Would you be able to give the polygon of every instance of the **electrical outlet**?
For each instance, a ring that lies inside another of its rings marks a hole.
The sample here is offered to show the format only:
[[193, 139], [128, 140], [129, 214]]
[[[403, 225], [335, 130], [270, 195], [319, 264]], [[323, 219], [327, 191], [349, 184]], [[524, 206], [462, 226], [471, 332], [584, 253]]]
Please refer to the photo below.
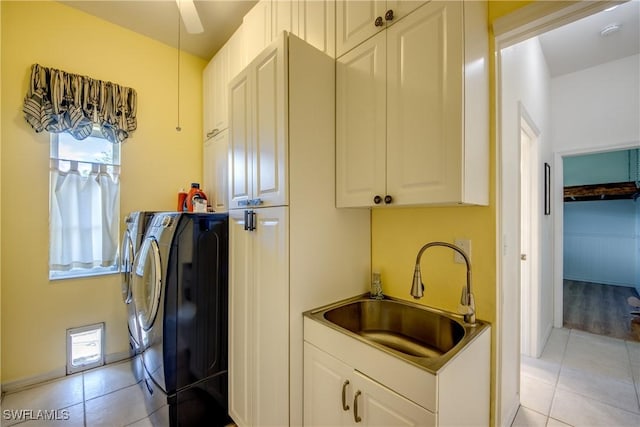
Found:
[[[454, 244], [463, 250], [469, 259], [471, 261], [471, 239], [465, 239], [459, 238], [454, 240]], [[464, 258], [458, 252], [454, 252], [454, 262], [456, 263], [465, 264]]]

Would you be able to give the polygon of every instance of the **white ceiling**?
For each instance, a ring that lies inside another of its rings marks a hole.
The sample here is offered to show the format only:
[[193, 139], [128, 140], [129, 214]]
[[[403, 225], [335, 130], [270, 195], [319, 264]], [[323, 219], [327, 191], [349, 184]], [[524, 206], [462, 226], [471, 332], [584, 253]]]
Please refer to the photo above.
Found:
[[256, 4], [258, 0], [198, 0], [194, 2], [204, 29], [202, 34], [188, 34], [180, 18], [176, 0], [117, 0], [103, 1], [61, 0], [60, 2], [100, 18], [131, 30], [176, 48], [178, 43], [178, 21], [181, 27], [180, 44], [182, 50], [207, 60], [211, 59], [241, 24], [243, 16]]
[[[610, 11], [604, 11], [543, 34], [538, 37], [552, 78], [629, 56], [640, 53], [640, 0], [632, 0]], [[614, 24], [620, 25], [620, 30], [607, 36], [600, 36], [601, 29]]]
[[[540, 42], [552, 77], [576, 71], [631, 55], [640, 53], [640, 0], [632, 0], [611, 11], [604, 11], [539, 36]], [[177, 48], [179, 11], [174, 0], [101, 1], [64, 0], [60, 2], [172, 46]], [[205, 59], [210, 59], [241, 24], [243, 15], [258, 1], [254, 0], [196, 0], [195, 4], [205, 31], [201, 34], [193, 35], [186, 32], [181, 21], [181, 49]], [[614, 23], [621, 24], [620, 31], [605, 37], [600, 36], [600, 32], [604, 27]]]

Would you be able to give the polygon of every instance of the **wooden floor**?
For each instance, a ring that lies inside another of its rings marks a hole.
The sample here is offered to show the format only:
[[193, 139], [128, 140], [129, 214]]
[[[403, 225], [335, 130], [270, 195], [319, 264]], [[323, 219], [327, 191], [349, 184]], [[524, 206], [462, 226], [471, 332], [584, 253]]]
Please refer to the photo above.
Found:
[[632, 288], [566, 280], [564, 284], [563, 307], [563, 326], [566, 328], [583, 330], [591, 333], [640, 342], [640, 317], [631, 315], [630, 311], [637, 310], [627, 304], [627, 298], [631, 296], [639, 297], [637, 291]]

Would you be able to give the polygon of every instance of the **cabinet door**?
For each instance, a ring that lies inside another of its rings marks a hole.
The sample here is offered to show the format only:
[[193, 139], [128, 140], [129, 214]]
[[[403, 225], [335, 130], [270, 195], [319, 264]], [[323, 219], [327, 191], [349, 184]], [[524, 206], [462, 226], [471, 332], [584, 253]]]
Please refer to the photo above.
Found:
[[228, 72], [227, 91], [228, 89], [228, 83], [247, 66], [247, 61], [245, 49], [244, 28], [242, 24], [226, 43], [226, 48], [228, 52]]
[[461, 2], [436, 2], [425, 5], [388, 29], [387, 34], [387, 190], [397, 204], [408, 204], [448, 202], [458, 200], [461, 186], [462, 108], [461, 80], [462, 76]]
[[286, 40], [281, 37], [278, 43], [270, 45], [270, 48], [264, 51], [251, 63], [250, 67], [254, 76], [251, 102], [253, 110], [253, 190], [252, 198], [260, 200], [262, 206], [278, 206], [287, 205], [288, 195], [286, 183], [287, 161], [288, 150], [287, 145], [287, 110], [285, 106], [287, 95], [285, 87], [286, 80], [285, 59], [286, 53], [285, 46]]
[[422, 5], [428, 2], [430, 0], [387, 0], [386, 3], [385, 16], [387, 11], [393, 11], [393, 17], [391, 21], [384, 20], [387, 26], [394, 24], [402, 18], [410, 13]]
[[224, 130], [205, 142], [203, 154], [203, 190], [208, 198], [208, 202], [215, 212], [226, 212], [228, 209], [228, 165], [228, 130]]
[[253, 255], [250, 261], [255, 283], [252, 294], [248, 297], [252, 300], [255, 319], [252, 330], [253, 340], [247, 349], [248, 353], [255, 355], [255, 370], [250, 386], [253, 391], [254, 414], [253, 425], [262, 426], [284, 426], [289, 424], [289, 264], [288, 225], [288, 207], [283, 207], [254, 209], [255, 231], [250, 232], [254, 240]]
[[213, 100], [213, 123], [214, 133], [220, 132], [228, 127], [228, 97], [227, 93], [228, 75], [228, 49], [224, 46], [213, 58], [214, 97]]
[[203, 88], [203, 141], [205, 141], [213, 135], [214, 111], [213, 104], [215, 96], [214, 87], [214, 83], [215, 79], [214, 74], [214, 62], [212, 59], [208, 64], [203, 71], [203, 82], [202, 80]]
[[335, 59], [336, 20], [335, 17], [335, 0], [299, 0], [299, 37], [319, 50]]
[[352, 424], [353, 384], [349, 379], [353, 372], [352, 368], [325, 352], [310, 344], [305, 341], [304, 346], [304, 426], [337, 426], [348, 425]]
[[[386, 2], [383, 0], [364, 0], [360, 1], [344, 0], [339, 0], [336, 6], [336, 54], [338, 57], [342, 55], [385, 28], [384, 21], [384, 17]], [[376, 26], [375, 21], [379, 16], [383, 25]]]
[[385, 33], [380, 33], [338, 59], [336, 63], [336, 202], [338, 207], [372, 206], [376, 195], [385, 197], [386, 115], [386, 58]]
[[245, 220], [244, 211], [240, 210], [233, 211], [229, 212], [229, 285], [229, 412], [235, 423], [241, 426], [253, 425], [252, 416], [253, 362], [255, 355], [253, 348], [255, 289], [251, 268], [253, 235], [245, 230]]
[[272, 22], [271, 27], [271, 41], [275, 40], [284, 31], [286, 31], [294, 34], [298, 34], [298, 21], [297, 16], [298, 0], [272, 0], [271, 13]]
[[[432, 413], [391, 390], [355, 371], [352, 375], [354, 386], [353, 410], [354, 422], [366, 426], [436, 426], [436, 416]], [[360, 418], [357, 421], [356, 416]]]
[[229, 209], [238, 208], [249, 200], [251, 189], [251, 166], [252, 130], [250, 100], [250, 80], [251, 74], [249, 69], [245, 69], [233, 79], [229, 85], [229, 104], [230, 112], [229, 147]]
[[247, 57], [247, 63], [250, 63], [271, 41], [271, 19], [272, 0], [261, 0], [243, 17], [243, 24], [245, 40], [245, 50]]

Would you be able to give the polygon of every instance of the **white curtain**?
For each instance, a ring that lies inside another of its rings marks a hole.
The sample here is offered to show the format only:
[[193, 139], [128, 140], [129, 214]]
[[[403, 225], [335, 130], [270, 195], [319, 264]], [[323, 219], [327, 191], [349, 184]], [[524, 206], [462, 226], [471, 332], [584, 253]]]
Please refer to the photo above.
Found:
[[119, 192], [119, 167], [101, 164], [51, 159], [50, 246], [50, 271], [66, 271], [76, 268], [108, 267], [115, 264], [118, 250]]

